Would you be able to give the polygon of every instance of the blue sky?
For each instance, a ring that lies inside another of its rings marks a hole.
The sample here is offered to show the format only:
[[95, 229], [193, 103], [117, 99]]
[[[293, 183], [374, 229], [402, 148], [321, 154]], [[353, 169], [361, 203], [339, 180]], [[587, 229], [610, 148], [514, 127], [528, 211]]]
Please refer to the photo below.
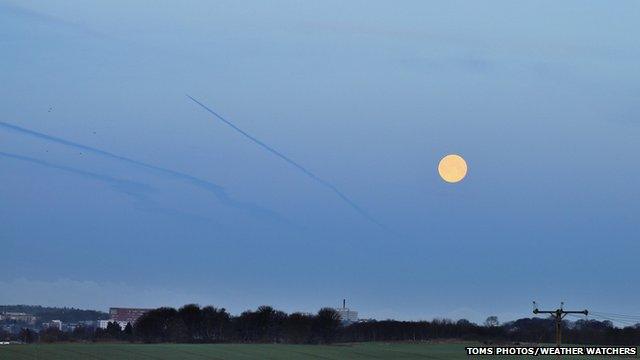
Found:
[[[187, 302], [223, 306], [235, 313], [267, 303], [287, 311], [313, 311], [323, 306], [338, 306], [343, 297], [365, 317], [411, 319], [467, 317], [477, 322], [494, 313], [504, 320], [530, 315], [532, 299], [547, 307], [563, 301], [570, 307], [634, 314], [640, 313], [637, 290], [640, 177], [639, 71], [640, 41], [637, 26], [640, 5], [633, 1], [615, 3], [583, 1], [515, 3], [508, 1], [469, 2], [293, 1], [255, 2], [219, 1], [125, 1], [0, 1], [0, 122], [85, 146], [81, 148], [0, 125], [0, 238], [2, 250], [0, 303], [34, 303], [87, 307], [180, 305]], [[375, 226], [332, 192], [223, 124], [188, 99], [191, 95], [339, 189], [390, 231]], [[436, 169], [440, 157], [458, 152], [469, 162], [469, 177], [454, 186], [439, 179]]]

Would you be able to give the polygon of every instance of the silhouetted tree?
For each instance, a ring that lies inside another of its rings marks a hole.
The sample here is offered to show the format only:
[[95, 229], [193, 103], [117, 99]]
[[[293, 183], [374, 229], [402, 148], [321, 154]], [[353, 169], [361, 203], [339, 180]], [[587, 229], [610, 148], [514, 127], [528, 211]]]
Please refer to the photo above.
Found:
[[70, 336], [71, 340], [80, 341], [86, 341], [91, 340], [94, 334], [94, 333], [93, 329], [88, 327], [84, 325], [79, 325], [74, 328], [71, 332]]
[[206, 341], [211, 342], [221, 342], [227, 339], [228, 334], [231, 323], [231, 317], [224, 308], [220, 309], [211, 306], [207, 306], [201, 309], [202, 314], [203, 328], [203, 335]]
[[257, 340], [261, 342], [278, 342], [281, 340], [284, 330], [284, 323], [287, 315], [284, 312], [276, 310], [270, 306], [260, 306], [255, 313], [254, 319], [256, 323], [255, 325]]
[[106, 335], [111, 339], [115, 340], [120, 339], [121, 331], [122, 331], [120, 326], [117, 322], [113, 321], [115, 322], [108, 322], [106, 329]]
[[313, 331], [315, 336], [323, 343], [328, 344], [333, 342], [337, 336], [337, 332], [341, 324], [341, 320], [339, 315], [334, 309], [330, 308], [322, 308], [317, 314], [314, 320], [313, 327]]
[[144, 314], [138, 319], [134, 325], [134, 333], [141, 341], [148, 342], [167, 342], [174, 341], [175, 339], [177, 325], [176, 324], [177, 312], [174, 308], [163, 307], [148, 312]]
[[38, 340], [38, 334], [34, 331], [30, 329], [26, 328], [22, 328], [19, 334], [19, 340], [25, 343], [32, 343]]
[[185, 333], [180, 335], [184, 335], [189, 342], [199, 342], [203, 340], [204, 323], [203, 314], [199, 306], [195, 304], [189, 304], [185, 305], [178, 310], [178, 315], [184, 325]]
[[284, 332], [288, 342], [298, 344], [312, 342], [312, 330], [315, 316], [301, 313], [294, 313], [289, 315], [285, 321]]
[[59, 342], [67, 340], [68, 338], [64, 332], [57, 328], [53, 327], [49, 327], [42, 330], [39, 335], [40, 341], [47, 343]]
[[127, 324], [123, 330], [121, 335], [123, 340], [128, 341], [133, 341], [133, 325], [132, 327], [131, 323], [127, 323]]
[[496, 316], [489, 316], [485, 321], [485, 326], [488, 327], [494, 327], [499, 325], [498, 317]]

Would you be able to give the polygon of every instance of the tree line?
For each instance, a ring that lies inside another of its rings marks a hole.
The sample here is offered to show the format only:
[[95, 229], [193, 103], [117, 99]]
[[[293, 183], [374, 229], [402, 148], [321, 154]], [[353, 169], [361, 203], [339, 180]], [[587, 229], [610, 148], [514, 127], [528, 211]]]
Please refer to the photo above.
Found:
[[229, 342], [252, 343], [331, 343], [335, 341], [341, 326], [340, 316], [334, 309], [324, 308], [313, 314], [298, 313], [288, 314], [268, 306], [262, 306], [254, 311], [246, 311], [233, 318], [226, 310], [209, 306], [201, 308], [194, 304], [184, 306], [177, 310], [172, 308], [161, 308], [148, 312], [138, 319], [133, 328], [135, 336], [142, 341], [147, 342]]
[[[332, 308], [323, 308], [314, 314], [302, 313], [288, 314], [268, 306], [262, 306], [254, 311], [246, 311], [237, 316], [233, 316], [223, 308], [191, 304], [178, 308], [163, 307], [147, 312], [134, 323], [122, 328], [116, 323], [109, 323], [106, 329], [96, 329], [80, 326], [71, 331], [63, 332], [55, 328], [42, 329], [39, 333], [25, 328], [14, 339], [27, 342], [91, 341], [95, 342], [112, 341], [123, 341], [153, 343], [276, 343], [299, 344], [328, 344], [336, 342], [399, 341], [424, 341], [438, 339], [456, 339], [489, 343], [553, 343], [555, 334], [555, 324], [553, 319], [527, 318], [500, 324], [495, 316], [490, 317], [481, 325], [464, 320], [435, 319], [431, 321], [399, 321], [391, 320], [377, 321], [373, 320], [347, 324], [342, 323], [338, 313]], [[563, 339], [565, 343], [590, 344], [634, 345], [640, 343], [640, 324], [617, 329], [610, 321], [579, 320], [574, 322], [564, 322]]]

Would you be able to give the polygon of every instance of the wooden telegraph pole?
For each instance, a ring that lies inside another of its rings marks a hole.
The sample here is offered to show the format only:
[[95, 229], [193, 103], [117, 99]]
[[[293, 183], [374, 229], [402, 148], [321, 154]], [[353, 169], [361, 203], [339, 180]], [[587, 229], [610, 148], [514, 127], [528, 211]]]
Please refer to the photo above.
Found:
[[553, 310], [539, 310], [534, 300], [534, 307], [533, 314], [549, 314], [553, 317], [555, 321], [556, 335], [556, 345], [559, 347], [561, 344], [562, 320], [567, 314], [581, 314], [588, 315], [588, 310], [576, 311], [568, 311], [563, 309], [563, 301], [559, 309]]

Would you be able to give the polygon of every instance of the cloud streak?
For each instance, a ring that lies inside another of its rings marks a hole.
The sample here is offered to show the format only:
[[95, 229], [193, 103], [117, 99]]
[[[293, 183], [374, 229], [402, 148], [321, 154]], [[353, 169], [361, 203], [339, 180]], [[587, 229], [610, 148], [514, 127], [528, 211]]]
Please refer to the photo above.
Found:
[[30, 157], [17, 154], [4, 152], [0, 151], [0, 158], [5, 158], [28, 163], [77, 175], [84, 178], [105, 183], [110, 186], [113, 190], [131, 197], [137, 201], [137, 204], [141, 210], [168, 215], [174, 217], [178, 216], [185, 219], [210, 222], [215, 220], [211, 218], [190, 213], [170, 208], [165, 208], [152, 199], [149, 195], [157, 191], [154, 187], [144, 183], [118, 178], [107, 175], [91, 172]]
[[128, 180], [116, 178], [106, 175], [86, 171], [67, 166], [54, 164], [46, 161], [21, 155], [3, 152], [0, 151], [0, 157], [2, 157], [25, 162], [70, 173], [109, 184], [116, 191], [124, 193], [141, 201], [146, 201], [148, 199], [146, 194], [155, 191], [152, 187], [148, 185]]
[[0, 4], [0, 10], [7, 13], [30, 20], [36, 21], [52, 27], [87, 35], [97, 38], [105, 38], [106, 35], [81, 24], [66, 20], [30, 9], [12, 4]]
[[0, 127], [12, 131], [50, 142], [59, 144], [98, 155], [145, 169], [159, 175], [184, 181], [192, 185], [205, 190], [213, 194], [224, 204], [231, 207], [240, 208], [252, 213], [277, 219], [282, 220], [280, 216], [273, 212], [252, 204], [236, 201], [230, 198], [226, 193], [224, 188], [214, 183], [185, 173], [157, 166], [136, 160], [99, 149], [35, 131], [0, 121]]
[[385, 226], [370, 215], [360, 206], [348, 197], [333, 184], [319, 177], [301, 165], [282, 153], [241, 129], [199, 101], [189, 95], [186, 96], [207, 111], [239, 133], [267, 151], [280, 158], [316, 182], [334, 192], [339, 198], [367, 220], [386, 230]]

